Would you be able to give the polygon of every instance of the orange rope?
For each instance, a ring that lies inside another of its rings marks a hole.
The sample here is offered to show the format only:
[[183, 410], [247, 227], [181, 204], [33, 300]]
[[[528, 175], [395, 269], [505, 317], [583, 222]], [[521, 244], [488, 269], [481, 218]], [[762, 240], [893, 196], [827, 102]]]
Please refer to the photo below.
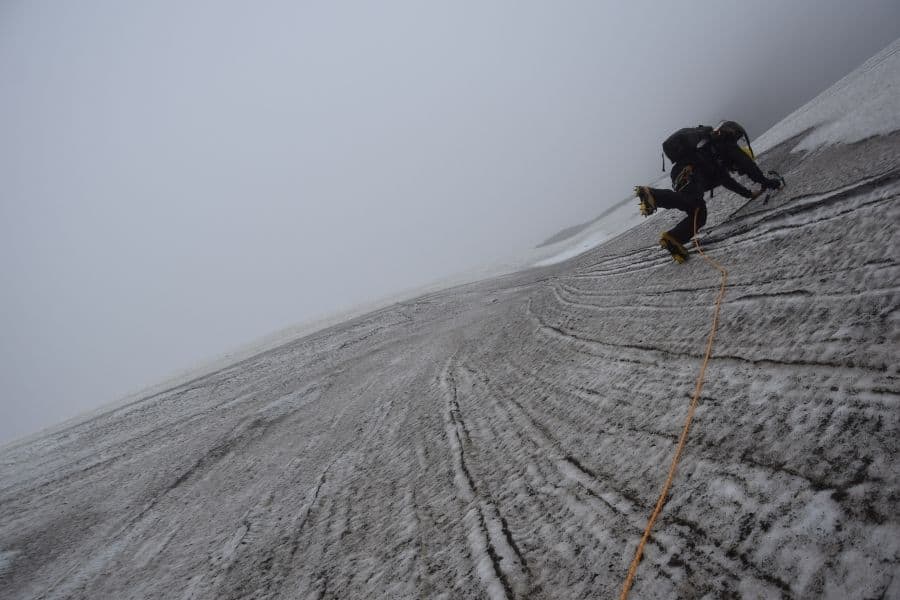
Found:
[[683, 428], [669, 469], [668, 475], [654, 509], [649, 519], [628, 571], [620, 596], [620, 600], [626, 600], [630, 590], [647, 541], [651, 531], [664, 505], [675, 476], [676, 469], [686, 442], [690, 427], [705, 379], [705, 374], [711, 354], [713, 343], [718, 326], [721, 303], [724, 296], [728, 272], [722, 265], [704, 253], [696, 237], [697, 233], [697, 219], [699, 211], [694, 212], [694, 242], [698, 252], [702, 257], [722, 274], [721, 284], [715, 305], [711, 328], [707, 342], [705, 355], [698, 375], [694, 392]]

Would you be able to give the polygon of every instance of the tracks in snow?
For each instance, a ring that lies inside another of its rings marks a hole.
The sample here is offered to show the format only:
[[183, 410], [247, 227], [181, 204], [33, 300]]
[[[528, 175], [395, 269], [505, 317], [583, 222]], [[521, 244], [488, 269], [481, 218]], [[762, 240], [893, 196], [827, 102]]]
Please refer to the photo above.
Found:
[[[5, 452], [0, 459], [0, 593], [5, 597], [281, 598], [590, 598], [615, 596], [662, 481], [685, 414], [719, 278], [698, 259], [677, 267], [649, 241], [659, 234], [652, 222], [562, 267], [465, 286], [385, 309], [284, 346], [214, 374]], [[899, 342], [898, 179], [888, 171], [826, 191], [776, 197], [766, 208], [716, 199], [703, 244], [730, 269], [730, 284], [706, 385], [672, 493], [650, 542], [634, 591], [642, 597], [889, 595], [900, 554], [897, 516], [900, 377], [895, 357]], [[818, 173], [812, 162], [798, 165], [791, 180], [803, 186], [802, 173]]]

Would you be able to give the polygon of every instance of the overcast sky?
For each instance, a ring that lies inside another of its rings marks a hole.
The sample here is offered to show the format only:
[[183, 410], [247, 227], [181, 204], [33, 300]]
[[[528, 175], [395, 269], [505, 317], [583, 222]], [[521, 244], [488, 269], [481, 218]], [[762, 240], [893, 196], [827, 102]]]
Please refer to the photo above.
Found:
[[721, 1], [683, 3], [572, 1], [245, 1], [4, 0], [0, 5], [0, 363], [0, 444], [93, 408], [276, 330], [525, 251], [560, 229], [591, 218], [659, 174], [661, 139], [678, 127], [735, 118], [756, 136], [900, 35], [900, 3], [894, 0]]

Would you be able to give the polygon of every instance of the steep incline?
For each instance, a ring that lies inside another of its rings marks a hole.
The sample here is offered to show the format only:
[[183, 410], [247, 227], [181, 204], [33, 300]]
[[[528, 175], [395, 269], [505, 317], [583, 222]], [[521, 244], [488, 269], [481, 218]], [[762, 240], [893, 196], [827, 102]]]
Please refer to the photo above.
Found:
[[[709, 325], [719, 274], [699, 259], [677, 267], [656, 246], [656, 237], [677, 215], [663, 214], [568, 263], [435, 293], [312, 335], [198, 380], [0, 453], [0, 598], [615, 598], [663, 480], [684, 417]], [[765, 205], [717, 194], [701, 243], [731, 271], [721, 324], [697, 416], [667, 505], [651, 539], [631, 597], [639, 598], [761, 597], [900, 598], [900, 486], [899, 259], [900, 134], [803, 154], [791, 154], [796, 138], [768, 152], [763, 164], [783, 170], [792, 187]]]

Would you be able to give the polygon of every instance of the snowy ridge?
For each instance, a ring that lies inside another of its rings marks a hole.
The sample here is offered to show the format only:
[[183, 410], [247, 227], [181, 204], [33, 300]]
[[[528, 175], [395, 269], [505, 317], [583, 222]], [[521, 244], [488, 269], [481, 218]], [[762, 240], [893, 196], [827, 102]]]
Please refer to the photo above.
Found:
[[760, 153], [807, 131], [805, 136], [793, 147], [792, 151], [811, 151], [821, 147], [839, 143], [854, 143], [876, 135], [883, 135], [900, 130], [900, 39], [890, 45], [833, 85], [812, 101], [800, 108], [777, 124], [753, 143]]
[[[660, 231], [680, 217], [663, 211], [623, 234], [568, 261], [418, 296], [297, 339], [236, 364], [0, 452], [0, 598], [615, 598], [667, 471], [703, 351], [720, 274], [696, 257], [679, 267], [655, 244]], [[649, 541], [631, 598], [900, 598], [900, 370], [896, 359], [900, 336], [900, 133], [884, 133], [850, 145], [836, 144], [794, 154], [800, 134], [770, 149], [762, 166], [782, 170], [791, 186], [766, 204], [717, 193], [700, 243], [729, 270], [729, 283], [704, 390], [671, 493]]]
[[[634, 195], [614, 205], [598, 218], [569, 230], [575, 230], [569, 235], [562, 237], [568, 230], [563, 230], [550, 238], [553, 242], [546, 242], [537, 247], [524, 265], [538, 267], [553, 265], [577, 256], [642, 223], [645, 219], [635, 208], [638, 202]], [[650, 184], [654, 187], [665, 187], [669, 185], [669, 176], [665, 175]]]

